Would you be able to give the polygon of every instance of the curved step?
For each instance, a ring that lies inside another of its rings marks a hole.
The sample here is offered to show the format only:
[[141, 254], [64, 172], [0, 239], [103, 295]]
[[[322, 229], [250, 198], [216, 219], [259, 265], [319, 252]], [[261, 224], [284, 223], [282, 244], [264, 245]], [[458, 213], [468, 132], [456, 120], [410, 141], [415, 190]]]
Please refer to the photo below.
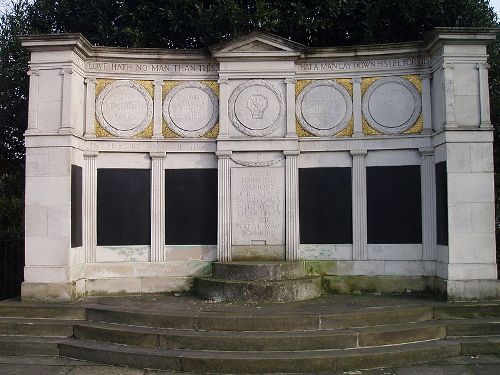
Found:
[[73, 324], [77, 322], [76, 320], [37, 319], [9, 318], [4, 318], [0, 317], [0, 335], [7, 335], [18, 336], [22, 335], [33, 336], [48, 336], [69, 337], [73, 335]]
[[29, 336], [0, 336], [0, 354], [17, 355], [59, 355], [59, 344], [69, 339], [66, 337], [51, 337]]
[[40, 304], [16, 303], [7, 303], [3, 304], [0, 304], [0, 316], [5, 317], [37, 318], [58, 319], [67, 319], [78, 320], [85, 319], [85, 308], [80, 306], [56, 305], [47, 305], [41, 306]]
[[249, 313], [245, 314], [237, 313], [207, 312], [171, 312], [160, 314], [153, 314], [129, 311], [91, 308], [87, 309], [87, 320], [94, 321], [123, 324], [149, 327], [197, 330], [234, 331], [283, 331], [340, 329], [425, 321], [433, 320], [433, 307], [410, 306], [408, 307], [394, 307], [358, 310], [347, 313], [332, 314], [327, 312], [323, 313], [311, 313], [288, 311], [289, 313], [264, 311], [260, 313]]
[[91, 341], [73, 339], [60, 344], [60, 355], [73, 358], [118, 365], [122, 365], [139, 368], [147, 368], [206, 373], [278, 373], [282, 372], [307, 373], [336, 370], [359, 369], [404, 365], [449, 357], [461, 355], [461, 343], [454, 341], [440, 340], [401, 345], [372, 348], [360, 348], [348, 350], [332, 350], [289, 352], [278, 351], [250, 352], [228, 352], [150, 349], [112, 344], [98, 343]]
[[254, 280], [250, 281], [217, 279], [208, 277], [201, 277], [196, 279], [196, 285], [198, 296], [207, 299], [218, 302], [226, 301], [227, 302], [265, 302], [280, 303], [296, 301], [303, 301], [320, 297], [321, 295], [321, 277], [317, 276], [307, 276], [301, 278], [278, 280], [266, 281]]
[[435, 319], [461, 319], [495, 317], [500, 317], [500, 305], [497, 303], [455, 303], [446, 305], [438, 306], [434, 308]]
[[305, 264], [303, 261], [293, 262], [242, 262], [213, 262], [213, 275], [215, 279], [238, 280], [273, 280], [294, 279], [306, 276], [305, 271]]
[[483, 336], [500, 335], [500, 318], [483, 318], [481, 319], [472, 319], [449, 321], [446, 322], [447, 330], [447, 336]]
[[398, 344], [446, 338], [446, 326], [434, 322], [376, 327], [370, 329], [352, 330], [300, 331], [278, 332], [274, 331], [256, 332], [171, 330], [100, 323], [88, 323], [75, 324], [73, 337], [77, 338], [103, 342], [152, 348], [202, 350], [233, 351], [292, 351], [338, 349]]

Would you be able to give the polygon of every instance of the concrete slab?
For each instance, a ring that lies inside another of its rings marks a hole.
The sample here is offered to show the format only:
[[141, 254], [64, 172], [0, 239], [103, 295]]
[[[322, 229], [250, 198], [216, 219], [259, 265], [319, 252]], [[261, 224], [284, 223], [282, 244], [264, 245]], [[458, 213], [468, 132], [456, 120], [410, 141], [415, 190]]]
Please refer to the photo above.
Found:
[[473, 374], [466, 366], [462, 365], [445, 365], [443, 366], [415, 366], [404, 368], [397, 369], [397, 375], [471, 375]]
[[472, 371], [475, 375], [498, 375], [500, 372], [500, 364], [480, 364], [476, 365], [470, 365], [468, 366]]

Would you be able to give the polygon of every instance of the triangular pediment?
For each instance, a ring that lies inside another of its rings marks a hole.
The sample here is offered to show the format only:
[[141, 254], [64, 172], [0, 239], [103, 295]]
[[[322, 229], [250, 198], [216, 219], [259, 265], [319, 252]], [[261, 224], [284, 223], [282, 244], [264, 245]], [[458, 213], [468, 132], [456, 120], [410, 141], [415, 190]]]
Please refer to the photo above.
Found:
[[253, 41], [235, 48], [230, 51], [237, 52], [249, 52], [270, 51], [283, 51], [283, 49], [278, 47], [277, 46], [266, 43], [259, 40], [255, 40]]
[[299, 53], [305, 49], [305, 46], [299, 43], [280, 37], [276, 35], [261, 31], [256, 31], [242, 36], [216, 45], [211, 47], [210, 50], [214, 55], [221, 55], [263, 53], [280, 54]]

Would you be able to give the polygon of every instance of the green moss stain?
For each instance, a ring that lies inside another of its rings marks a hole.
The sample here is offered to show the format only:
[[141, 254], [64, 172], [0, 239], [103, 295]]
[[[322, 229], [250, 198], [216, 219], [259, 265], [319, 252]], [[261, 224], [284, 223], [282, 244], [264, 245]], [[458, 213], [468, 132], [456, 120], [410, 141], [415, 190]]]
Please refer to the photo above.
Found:
[[336, 273], [337, 265], [337, 261], [324, 260], [322, 261], [305, 261], [305, 269], [307, 274], [312, 275], [322, 275], [320, 276], [329, 275], [333, 275]]

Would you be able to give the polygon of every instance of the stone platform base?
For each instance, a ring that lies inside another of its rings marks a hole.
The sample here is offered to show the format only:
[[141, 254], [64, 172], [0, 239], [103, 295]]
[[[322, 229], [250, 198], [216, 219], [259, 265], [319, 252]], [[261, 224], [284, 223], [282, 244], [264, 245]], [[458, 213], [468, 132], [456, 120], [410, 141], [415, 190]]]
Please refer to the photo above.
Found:
[[[212, 294], [204, 294], [208, 298], [218, 300], [223, 297], [227, 300], [242, 301], [255, 299], [259, 302], [258, 294], [270, 301], [303, 300], [312, 295], [318, 296], [321, 290], [323, 294], [433, 294], [449, 300], [500, 299], [500, 282], [496, 280], [446, 280], [432, 276], [362, 275], [340, 274], [337, 261], [273, 262], [243, 262], [221, 263], [206, 261], [194, 261], [192, 262], [173, 262], [153, 264], [145, 263], [96, 263], [83, 265], [78, 280], [70, 283], [44, 282], [34, 282], [32, 278], [22, 284], [22, 301], [64, 302], [77, 300], [87, 296], [94, 296], [180, 292], [184, 293], [193, 292], [195, 278], [208, 276], [213, 273], [214, 277], [203, 279], [199, 284], [201, 289], [212, 283], [215, 289]], [[50, 270], [46, 269], [45, 274], [50, 276]], [[297, 279], [293, 282], [283, 281], [289, 279]], [[240, 282], [249, 279], [252, 283]]]
[[221, 263], [215, 262], [213, 266], [213, 277], [201, 277], [196, 279], [196, 292], [200, 297], [214, 301], [268, 302], [278, 303], [309, 300], [321, 296], [321, 276], [306, 276], [305, 262], [233, 262]]
[[193, 287], [194, 277], [153, 277], [149, 278], [117, 278], [95, 279], [82, 279], [72, 283], [32, 283], [26, 282], [22, 283], [21, 292], [22, 301], [66, 302], [75, 301], [86, 296], [129, 295], [161, 293], [183, 292], [188, 293]]

